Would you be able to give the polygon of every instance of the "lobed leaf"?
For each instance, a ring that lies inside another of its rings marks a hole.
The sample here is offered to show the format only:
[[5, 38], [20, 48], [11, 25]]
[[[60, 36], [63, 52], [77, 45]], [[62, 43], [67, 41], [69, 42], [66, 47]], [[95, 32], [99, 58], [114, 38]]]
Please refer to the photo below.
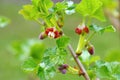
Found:
[[[109, 62], [101, 61], [97, 61], [95, 64], [95, 68], [94, 66], [97, 77], [99, 77], [101, 79], [112, 79], [116, 80], [119, 79], [120, 71], [120, 62]], [[114, 66], [113, 67], [113, 65], [114, 65]]]
[[102, 7], [103, 3], [99, 0], [82, 0], [78, 5], [77, 4], [76, 11], [82, 15], [82, 16], [87, 17], [88, 16], [89, 17], [93, 17], [101, 21], [105, 21], [104, 15], [103, 14]]
[[40, 14], [34, 7], [33, 5], [24, 5], [22, 10], [19, 11], [19, 14], [23, 15], [25, 19], [31, 20], [38, 19]]
[[22, 65], [22, 69], [25, 71], [33, 71], [37, 68], [37, 64], [33, 58], [28, 58], [27, 61], [26, 59]]
[[56, 45], [57, 43], [58, 48], [65, 48], [68, 44], [70, 41], [70, 40], [67, 36], [64, 36], [60, 37], [60, 38], [56, 40]]

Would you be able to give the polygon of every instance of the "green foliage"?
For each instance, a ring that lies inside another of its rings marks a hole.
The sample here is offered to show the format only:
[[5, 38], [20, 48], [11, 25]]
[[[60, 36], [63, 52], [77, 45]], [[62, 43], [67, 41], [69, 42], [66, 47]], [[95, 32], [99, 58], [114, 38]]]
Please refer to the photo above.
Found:
[[83, 52], [79, 58], [86, 66], [87, 67], [88, 67], [92, 64], [96, 62], [96, 61], [101, 59], [100, 58], [99, 56], [91, 56], [88, 51], [84, 50], [86, 51], [83, 51]]
[[38, 76], [39, 76], [41, 80], [47, 80], [55, 75], [56, 71], [55, 69], [57, 64], [58, 65], [59, 65], [64, 63], [65, 57], [67, 53], [66, 50], [62, 49], [61, 50], [57, 48], [50, 48], [45, 51], [43, 59], [41, 63], [40, 64], [38, 72]]
[[77, 5], [76, 10], [76, 11], [82, 15], [82, 16], [87, 17], [93, 17], [101, 21], [105, 21], [104, 15], [102, 9], [102, 7], [103, 3], [99, 0], [83, 0]]
[[118, 80], [120, 77], [119, 78], [120, 74], [120, 63], [118, 62], [106, 62], [102, 61], [98, 61], [95, 63], [94, 70], [98, 78], [99, 77], [101, 79], [106, 79], [110, 80], [110, 79], [114, 80]]
[[2, 28], [6, 26], [10, 23], [10, 20], [7, 18], [3, 16], [0, 16], [0, 28]]
[[57, 43], [58, 48], [65, 48], [68, 44], [70, 41], [70, 39], [66, 36], [62, 36], [62, 37], [56, 40], [56, 45]]
[[[60, 65], [65, 63], [65, 61], [67, 53], [66, 48], [70, 42], [70, 38], [66, 36], [65, 35], [62, 31], [63, 31], [62, 28], [64, 24], [64, 18], [65, 12], [67, 15], [75, 13], [75, 10], [82, 15], [84, 19], [88, 18], [88, 20], [92, 20], [90, 19], [95, 18], [101, 21], [105, 21], [105, 18], [102, 10], [103, 2], [100, 0], [83, 0], [78, 4], [74, 4], [74, 2], [65, 0], [63, 2], [53, 3], [52, 0], [32, 0], [32, 4], [30, 4], [23, 6], [23, 8], [19, 13], [23, 15], [26, 19], [33, 20], [37, 21], [42, 26], [45, 33], [42, 33], [46, 36], [48, 26], [49, 28], [54, 27], [54, 29], [58, 32], [54, 32], [54, 30], [48, 30], [51, 36], [56, 34], [61, 36], [60, 37], [56, 39], [56, 43], [57, 47], [45, 49], [44, 44], [40, 43], [37, 41], [32, 41], [34, 42], [29, 41], [26, 43], [22, 43], [24, 44], [18, 43], [13, 45], [15, 53], [19, 56], [24, 60], [27, 58], [23, 65], [23, 69], [27, 71], [35, 71], [40, 78], [42, 80], [47, 80], [54, 76], [56, 72], [56, 69], [57, 65]], [[87, 20], [83, 20], [84, 23], [83, 24], [82, 26], [83, 30], [83, 34], [80, 35], [80, 39], [78, 45], [78, 51], [80, 47], [80, 53], [82, 52], [81, 56], [79, 58], [85, 65], [86, 68], [91, 78], [92, 79], [96, 79], [94, 78], [98, 77], [102, 79], [115, 79], [119, 78], [120, 72], [120, 68], [119, 70], [120, 64], [120, 63], [116, 62], [108, 62], [100, 61], [100, 57], [98, 56], [90, 56], [90, 54], [83, 48], [86, 48], [90, 46], [89, 41], [93, 35], [89, 35], [91, 36], [86, 40], [87, 35], [89, 32], [89, 29], [94, 32], [97, 33], [111, 32], [115, 32], [115, 28], [111, 25], [106, 27], [100, 27], [96, 25], [92, 25], [87, 28], [87, 26], [83, 26], [88, 24], [85, 21]], [[86, 33], [85, 33], [87, 29], [88, 29], [88, 32]], [[116, 65], [114, 66], [111, 65]]]
[[96, 25], [92, 25], [88, 27], [90, 28], [90, 29], [94, 31], [102, 34], [102, 33], [107, 32], [115, 32], [117, 30], [111, 25], [104, 27], [100, 27]]
[[91, 79], [95, 79], [97, 77], [101, 79], [114, 80], [118, 80], [120, 75], [120, 62], [115, 62], [117, 61], [112, 62], [108, 62], [106, 61], [100, 60], [100, 57], [98, 56], [90, 56], [88, 52], [86, 51], [84, 51], [82, 55], [81, 53], [81, 56], [79, 58], [84, 64], [86, 66], [88, 74], [89, 74]]
[[13, 54], [17, 56], [21, 61], [23, 61], [28, 58], [31, 57], [36, 61], [37, 61], [37, 62], [41, 60], [45, 49], [45, 45], [40, 41], [34, 40], [28, 40], [24, 42], [14, 42], [12, 45], [11, 49]]
[[37, 68], [37, 64], [35, 60], [33, 58], [30, 58], [26, 59], [22, 65], [22, 69], [25, 71], [33, 71]]

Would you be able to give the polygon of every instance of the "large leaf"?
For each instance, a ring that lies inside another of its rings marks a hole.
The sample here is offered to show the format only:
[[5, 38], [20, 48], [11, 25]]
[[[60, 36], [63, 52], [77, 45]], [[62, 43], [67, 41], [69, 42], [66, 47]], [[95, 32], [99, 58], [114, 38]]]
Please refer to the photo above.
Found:
[[[76, 10], [76, 11], [85, 17], [87, 16], [92, 17], [93, 17], [102, 21], [104, 21], [104, 17], [103, 13], [101, 9], [102, 9], [102, 2], [99, 0], [83, 0], [77, 5]], [[102, 17], [102, 18], [101, 19], [101, 17]]]
[[110, 80], [110, 79], [114, 80], [118, 80], [119, 79], [120, 71], [120, 62], [108, 62], [102, 61], [98, 61], [95, 63], [95, 67], [94, 68], [96, 69], [94, 69], [96, 73], [97, 77], [99, 77], [101, 79], [106, 79]]

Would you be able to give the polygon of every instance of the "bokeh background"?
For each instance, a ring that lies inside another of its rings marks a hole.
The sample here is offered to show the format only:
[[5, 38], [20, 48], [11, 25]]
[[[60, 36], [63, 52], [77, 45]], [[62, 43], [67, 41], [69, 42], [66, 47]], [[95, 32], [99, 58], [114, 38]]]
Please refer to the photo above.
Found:
[[[29, 21], [25, 20], [22, 16], [18, 14], [18, 12], [22, 7], [25, 3], [26, 4], [30, 3], [30, 0], [0, 0], [0, 15], [8, 17], [11, 21], [11, 22], [8, 26], [4, 28], [0, 28], [0, 80], [35, 80], [33, 76], [35, 76], [34, 75], [26, 73], [22, 71], [20, 65], [21, 67], [21, 63], [14, 55], [13, 56], [9, 50], [9, 46], [12, 45], [10, 44], [16, 41], [24, 41], [24, 40], [37, 38], [38, 40], [38, 36], [40, 32], [40, 27], [37, 23], [33, 21]], [[95, 55], [99, 55], [103, 59], [109, 54], [119, 54], [119, 55], [117, 55], [113, 56], [115, 60], [115, 57], [120, 55], [120, 39], [120, 34], [118, 30], [117, 32], [113, 33], [105, 33], [102, 35], [97, 35], [91, 40], [94, 45], [96, 49], [95, 51]], [[71, 38], [72, 41], [71, 42], [75, 50], [77, 44], [78, 38], [78, 37], [74, 32], [74, 28], [79, 24], [80, 18], [76, 13], [75, 15], [67, 16], [66, 16], [64, 29], [65, 33]], [[50, 80], [77, 80], [80, 78], [77, 76], [69, 75], [65, 75], [57, 74], [57, 76]], [[50, 45], [52, 44], [47, 40], [45, 41], [48, 41], [46, 44], [46, 45]], [[103, 26], [109, 23], [110, 22], [102, 24]]]

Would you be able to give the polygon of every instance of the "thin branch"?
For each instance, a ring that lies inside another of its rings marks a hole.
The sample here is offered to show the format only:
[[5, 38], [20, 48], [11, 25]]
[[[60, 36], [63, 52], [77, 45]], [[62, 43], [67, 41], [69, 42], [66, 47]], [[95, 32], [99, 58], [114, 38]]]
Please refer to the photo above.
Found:
[[81, 71], [84, 73], [83, 75], [85, 79], [86, 80], [90, 80], [89, 76], [88, 76], [87, 72], [79, 59], [73, 49], [71, 45], [69, 43], [68, 47], [71, 53], [71, 54], [76, 62]]

